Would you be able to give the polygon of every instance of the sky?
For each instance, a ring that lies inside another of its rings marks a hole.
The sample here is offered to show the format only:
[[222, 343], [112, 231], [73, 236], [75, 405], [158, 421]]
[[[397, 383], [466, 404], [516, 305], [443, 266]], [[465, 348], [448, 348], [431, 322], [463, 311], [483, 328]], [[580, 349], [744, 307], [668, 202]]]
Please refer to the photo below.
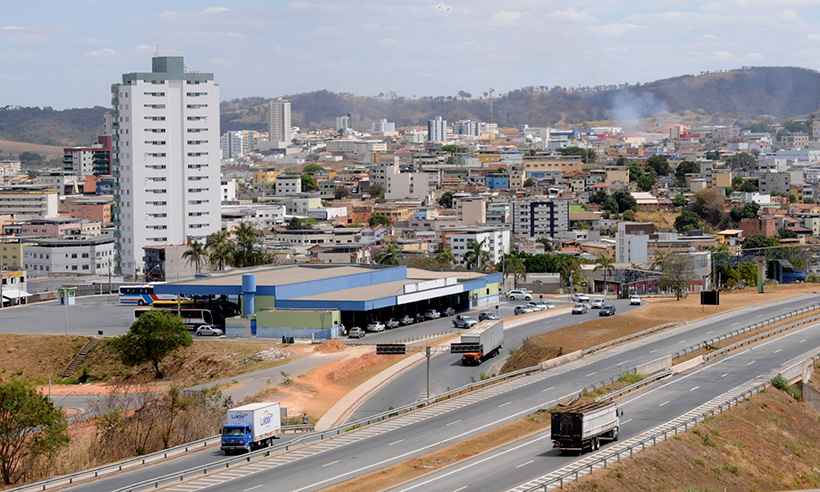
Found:
[[148, 71], [152, 55], [184, 55], [188, 69], [215, 73], [224, 99], [252, 96], [270, 97], [322, 89], [365, 95], [394, 92], [404, 96], [454, 95], [462, 89], [476, 96], [493, 88], [498, 93], [526, 86], [569, 86], [642, 82], [700, 71], [763, 65], [793, 65], [820, 70], [820, 0], [243, 0], [219, 1], [0, 0], [0, 105], [52, 106], [58, 108], [110, 105], [110, 84], [119, 81], [123, 72]]

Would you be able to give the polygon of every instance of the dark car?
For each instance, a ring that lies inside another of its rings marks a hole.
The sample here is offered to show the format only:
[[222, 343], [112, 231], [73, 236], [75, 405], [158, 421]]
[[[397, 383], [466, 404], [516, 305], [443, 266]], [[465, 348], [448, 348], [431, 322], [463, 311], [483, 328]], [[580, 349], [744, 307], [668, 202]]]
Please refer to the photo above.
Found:
[[611, 305], [606, 305], [601, 308], [599, 312], [599, 316], [611, 316], [615, 314], [616, 310], [615, 306]]
[[495, 313], [487, 311], [484, 311], [480, 312], [478, 317], [479, 321], [492, 320], [497, 320], [499, 319], [497, 315]]

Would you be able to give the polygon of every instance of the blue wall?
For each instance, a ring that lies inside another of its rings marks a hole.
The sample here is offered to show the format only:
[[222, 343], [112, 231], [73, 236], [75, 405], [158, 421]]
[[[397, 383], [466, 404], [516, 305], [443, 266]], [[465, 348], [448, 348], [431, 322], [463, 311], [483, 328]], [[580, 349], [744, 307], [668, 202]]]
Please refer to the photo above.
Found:
[[491, 175], [489, 174], [485, 176], [485, 185], [490, 189], [510, 189], [510, 180], [508, 175]]

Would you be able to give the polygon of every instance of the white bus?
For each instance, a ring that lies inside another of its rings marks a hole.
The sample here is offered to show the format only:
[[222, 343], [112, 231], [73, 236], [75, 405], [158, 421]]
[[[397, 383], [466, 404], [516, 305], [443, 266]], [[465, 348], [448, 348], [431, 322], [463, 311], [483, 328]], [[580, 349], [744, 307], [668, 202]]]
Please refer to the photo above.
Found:
[[177, 296], [174, 294], [156, 294], [153, 287], [159, 283], [148, 283], [150, 284], [130, 285], [119, 286], [119, 303], [124, 304], [144, 306], [152, 305], [156, 301], [162, 300], [169, 301], [176, 300]]

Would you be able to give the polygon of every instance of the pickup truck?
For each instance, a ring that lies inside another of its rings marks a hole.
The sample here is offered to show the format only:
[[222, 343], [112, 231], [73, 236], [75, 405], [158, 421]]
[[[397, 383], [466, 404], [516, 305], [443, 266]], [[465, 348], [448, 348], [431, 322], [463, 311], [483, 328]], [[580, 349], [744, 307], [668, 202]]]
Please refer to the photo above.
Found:
[[580, 454], [587, 450], [592, 451], [599, 449], [601, 442], [617, 441], [620, 429], [620, 417], [623, 413], [613, 401], [579, 404], [560, 405], [551, 412], [551, 438], [553, 442], [553, 447], [559, 449], [563, 452], [574, 452]]

